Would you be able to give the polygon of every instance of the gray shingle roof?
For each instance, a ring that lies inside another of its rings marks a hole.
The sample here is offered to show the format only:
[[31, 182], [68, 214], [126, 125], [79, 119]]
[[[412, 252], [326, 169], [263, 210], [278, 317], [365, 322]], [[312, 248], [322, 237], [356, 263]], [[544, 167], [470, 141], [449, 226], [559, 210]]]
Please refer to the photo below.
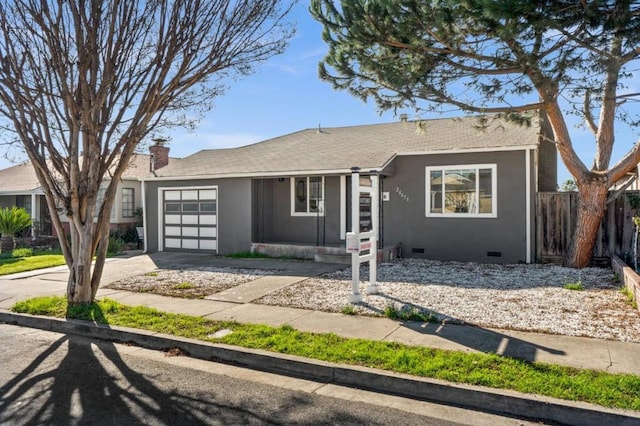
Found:
[[218, 177], [243, 175], [252, 176], [283, 174], [336, 172], [349, 171], [351, 167], [358, 166], [364, 170], [381, 169], [397, 155], [439, 152], [458, 150], [479, 151], [495, 149], [514, 149], [538, 145], [539, 126], [535, 125], [528, 128], [493, 120], [486, 129], [480, 130], [477, 116], [463, 118], [427, 120], [419, 122], [398, 122], [394, 123], [304, 130], [243, 147], [224, 149], [203, 150], [179, 161], [170, 161], [169, 165], [155, 172], [158, 177]]
[[[5, 193], [28, 193], [41, 187], [36, 175], [30, 162], [26, 162], [0, 170], [0, 194]], [[149, 155], [141, 154], [135, 154], [131, 163], [123, 175], [123, 179], [128, 180], [136, 180], [141, 177], [149, 175]]]

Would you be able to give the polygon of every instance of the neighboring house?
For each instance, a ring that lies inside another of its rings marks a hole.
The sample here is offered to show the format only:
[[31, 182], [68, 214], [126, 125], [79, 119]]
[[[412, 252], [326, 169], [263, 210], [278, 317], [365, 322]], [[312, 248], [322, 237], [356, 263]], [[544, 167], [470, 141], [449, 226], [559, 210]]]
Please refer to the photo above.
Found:
[[[42, 189], [30, 162], [26, 162], [0, 170], [0, 207], [7, 207], [16, 206], [24, 208], [30, 213], [34, 222], [34, 230], [36, 235], [56, 235], [52, 227], [50, 213], [46, 203]], [[142, 195], [140, 178], [149, 174], [150, 170], [150, 162], [154, 155], [136, 154], [123, 176], [117, 189], [115, 201], [111, 213], [111, 228], [133, 224], [137, 221], [136, 210], [142, 206]], [[68, 223], [66, 217], [62, 216], [63, 224]], [[102, 184], [106, 189], [106, 181]]]
[[239, 148], [205, 150], [169, 164], [143, 180], [146, 249], [151, 252], [177, 250], [226, 254], [254, 249], [288, 254], [306, 249], [310, 252], [326, 252], [330, 246], [344, 253], [345, 232], [351, 230], [350, 215], [351, 167], [360, 167], [364, 175], [374, 172], [381, 176], [380, 243], [386, 250], [401, 251], [402, 256], [450, 260], [512, 263], [533, 261], [535, 249], [535, 194], [539, 191], [552, 191], [556, 189], [557, 159], [555, 145], [541, 135], [552, 135], [544, 120], [529, 128], [493, 120], [486, 129], [479, 130], [477, 117], [466, 117], [347, 127], [309, 129]]

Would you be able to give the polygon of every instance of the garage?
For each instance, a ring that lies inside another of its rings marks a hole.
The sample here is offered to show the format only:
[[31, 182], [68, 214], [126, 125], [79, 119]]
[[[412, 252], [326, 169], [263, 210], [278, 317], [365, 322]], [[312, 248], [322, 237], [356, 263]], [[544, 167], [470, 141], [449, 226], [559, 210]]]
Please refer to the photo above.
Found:
[[217, 215], [218, 208], [217, 203], [218, 187], [199, 187], [195, 188], [166, 189], [162, 191], [162, 226], [163, 236], [162, 241], [165, 249], [198, 250], [217, 252], [218, 248]]

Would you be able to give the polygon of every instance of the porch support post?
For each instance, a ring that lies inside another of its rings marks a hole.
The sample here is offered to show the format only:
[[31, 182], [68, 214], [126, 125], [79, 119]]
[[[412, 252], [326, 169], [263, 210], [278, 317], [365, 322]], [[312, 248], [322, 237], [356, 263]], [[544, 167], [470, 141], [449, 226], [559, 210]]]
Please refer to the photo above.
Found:
[[525, 193], [526, 201], [525, 199], [526, 217], [526, 263], [529, 264], [532, 260], [532, 249], [531, 251], [532, 241], [531, 237], [532, 235], [531, 228], [532, 224], [531, 203], [532, 190], [531, 167], [531, 151], [527, 148], [525, 151], [525, 164], [526, 186]]
[[34, 221], [40, 222], [39, 211], [39, 209], [36, 209], [36, 197], [37, 199], [35, 192], [31, 192], [31, 216], [32, 220], [31, 231], [32, 241], [36, 241], [36, 234], [34, 228]]
[[378, 236], [379, 204], [378, 176], [376, 171], [372, 170], [370, 176], [372, 190], [370, 195], [371, 197], [371, 212], [372, 236], [370, 239], [370, 244], [371, 246], [369, 250], [370, 254], [369, 265], [369, 284], [366, 289], [366, 294], [371, 295], [378, 294], [377, 277], [377, 258]]
[[346, 226], [347, 226], [346, 222], [347, 218], [346, 193], [346, 176], [344, 175], [339, 176], [340, 182], [340, 239], [345, 241], [346, 235]]
[[141, 179], [141, 196], [142, 212], [143, 242], [143, 253], [147, 253], [147, 240], [148, 242], [147, 234], [146, 217], [147, 213], [146, 198], [146, 181], [143, 179]]
[[[351, 210], [352, 216], [351, 225], [352, 223], [352, 232], [359, 235], [359, 198], [360, 194], [359, 187], [359, 167], [353, 167], [351, 176], [352, 190]], [[359, 292], [360, 272], [360, 268], [359, 253], [354, 253], [352, 256], [352, 294], [350, 294], [348, 299], [350, 303], [361, 303], [363, 300], [363, 295]]]

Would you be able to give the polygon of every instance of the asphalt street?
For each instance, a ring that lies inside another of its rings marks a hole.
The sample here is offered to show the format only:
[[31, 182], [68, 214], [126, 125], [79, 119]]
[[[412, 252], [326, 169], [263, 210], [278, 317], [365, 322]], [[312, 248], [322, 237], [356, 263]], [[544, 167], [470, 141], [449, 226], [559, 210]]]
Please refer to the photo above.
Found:
[[369, 425], [521, 425], [532, 424], [515, 419], [396, 397], [249, 370], [135, 347], [91, 340], [86, 338], [0, 324], [0, 425], [77, 425], [82, 424], [105, 425], [141, 424], [158, 425], [312, 424]]

